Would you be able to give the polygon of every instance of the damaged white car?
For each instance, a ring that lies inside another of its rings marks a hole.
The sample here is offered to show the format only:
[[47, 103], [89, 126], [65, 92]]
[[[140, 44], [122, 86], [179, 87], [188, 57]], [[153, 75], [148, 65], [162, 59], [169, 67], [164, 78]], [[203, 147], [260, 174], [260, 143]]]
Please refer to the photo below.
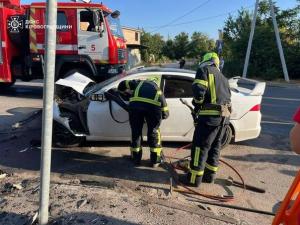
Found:
[[[195, 71], [183, 70], [168, 68], [162, 68], [150, 67], [135, 70], [125, 75], [120, 75], [112, 78], [101, 83], [96, 84], [88, 78], [78, 73], [76, 73], [64, 79], [61, 79], [56, 82], [58, 96], [56, 96], [54, 106], [54, 141], [56, 145], [63, 146], [73, 146], [78, 145], [85, 141], [129, 141], [131, 136], [128, 114], [126, 110], [128, 99], [123, 99], [116, 90], [119, 83], [124, 80], [139, 79], [143, 80], [152, 77], [157, 77], [160, 81], [161, 88], [166, 98], [170, 113], [170, 117], [162, 122], [161, 129], [162, 138], [164, 141], [183, 142], [191, 142], [194, 130], [194, 124], [190, 109], [182, 103], [187, 102], [191, 104], [193, 96], [191, 87], [195, 76]], [[232, 114], [230, 120], [230, 125], [226, 126], [226, 131], [222, 141], [222, 147], [226, 146], [230, 141], [237, 142], [250, 139], [257, 138], [261, 131], [261, 114], [260, 109], [262, 98], [265, 88], [266, 83], [237, 77], [229, 80], [232, 92]]]

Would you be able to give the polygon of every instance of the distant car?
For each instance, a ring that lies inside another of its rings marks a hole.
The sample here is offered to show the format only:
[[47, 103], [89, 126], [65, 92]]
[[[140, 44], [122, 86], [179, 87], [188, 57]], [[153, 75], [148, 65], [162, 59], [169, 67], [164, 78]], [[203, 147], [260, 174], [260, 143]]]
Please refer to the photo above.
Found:
[[[191, 104], [193, 96], [191, 87], [195, 76], [195, 71], [164, 68], [149, 67], [134, 70], [125, 75], [121, 75], [117, 76], [96, 85], [92, 80], [78, 73], [72, 75], [64, 79], [60, 79], [56, 83], [60, 88], [73, 89], [67, 94], [56, 97], [54, 107], [54, 140], [57, 145], [66, 146], [72, 146], [80, 144], [83, 140], [90, 141], [126, 141], [130, 140], [131, 132], [125, 104], [128, 99], [122, 99], [115, 90], [120, 82], [124, 80], [138, 79], [143, 80], [152, 77], [157, 77], [160, 81], [160, 86], [166, 98], [170, 113], [170, 117], [162, 122], [161, 129], [162, 138], [164, 141], [179, 142], [191, 142], [193, 137], [194, 125], [190, 109], [184, 105], [181, 100], [182, 99]], [[231, 141], [236, 142], [256, 138], [259, 136], [261, 129], [261, 114], [260, 110], [262, 98], [265, 88], [265, 83], [237, 77], [229, 80], [232, 93], [232, 103], [233, 109], [229, 124], [226, 128], [225, 134], [222, 140], [222, 147], [226, 146]], [[107, 96], [111, 96], [116, 100], [109, 100]], [[241, 82], [247, 87], [240, 87]]]

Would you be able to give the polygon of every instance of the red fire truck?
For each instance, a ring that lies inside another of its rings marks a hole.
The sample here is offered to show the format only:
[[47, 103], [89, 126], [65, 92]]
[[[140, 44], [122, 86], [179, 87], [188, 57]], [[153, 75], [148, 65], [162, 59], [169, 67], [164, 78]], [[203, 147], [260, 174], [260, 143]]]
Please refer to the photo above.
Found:
[[[80, 3], [69, 2], [71, 3], [58, 3], [57, 20], [57, 28], [56, 71], [56, 79], [77, 71], [91, 77], [97, 81], [104, 80], [119, 73], [123, 70], [127, 60], [127, 53], [126, 46], [119, 20], [119, 11], [112, 12], [111, 10], [102, 4]], [[0, 0], [0, 86], [11, 86], [17, 78], [26, 81], [43, 77], [43, 72], [45, 32], [47, 28], [45, 14], [46, 12], [45, 3], [32, 3], [29, 5], [20, 5], [20, 0]]]

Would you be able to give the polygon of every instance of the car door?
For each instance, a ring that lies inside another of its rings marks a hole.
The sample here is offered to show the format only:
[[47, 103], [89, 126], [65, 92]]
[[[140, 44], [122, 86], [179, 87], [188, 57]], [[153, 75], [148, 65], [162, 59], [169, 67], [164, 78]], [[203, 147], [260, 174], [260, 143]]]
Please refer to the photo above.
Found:
[[[111, 106], [108, 101], [102, 102], [96, 101], [92, 101], [89, 106], [88, 113], [88, 124], [91, 136], [88, 138], [91, 140], [130, 140], [131, 136], [131, 130], [129, 122], [129, 118], [128, 113], [115, 102], [111, 100]], [[104, 88], [98, 93], [103, 93], [104, 89], [107, 90], [114, 88], [117, 88], [119, 83], [124, 80], [129, 80], [136, 79], [143, 80], [154, 77], [158, 78], [159, 84], [161, 81], [161, 74], [153, 73], [147, 73], [145, 74], [140, 74], [124, 78], [121, 79], [108, 85]], [[144, 126], [144, 134], [146, 134], [146, 126]], [[115, 119], [121, 122], [121, 123], [114, 120]]]
[[193, 96], [192, 89], [193, 78], [189, 77], [173, 75], [163, 75], [162, 82], [164, 94], [167, 102], [170, 114], [169, 119], [162, 121], [161, 132], [164, 140], [174, 140], [178, 139], [178, 141], [183, 140], [187, 140], [191, 139], [194, 127], [190, 109], [186, 106], [180, 101], [181, 98], [187, 101], [191, 105], [192, 100]]
[[[104, 29], [102, 34], [100, 34], [100, 31], [96, 31], [96, 28], [93, 21], [93, 11], [85, 9], [77, 9], [77, 16], [78, 24], [77, 28], [78, 32], [78, 55], [89, 55], [93, 61], [98, 62], [102, 61], [107, 63], [109, 59], [109, 54], [108, 45], [109, 47], [108, 39], [107, 30], [103, 22]], [[102, 12], [101, 14], [102, 18], [103, 16]]]

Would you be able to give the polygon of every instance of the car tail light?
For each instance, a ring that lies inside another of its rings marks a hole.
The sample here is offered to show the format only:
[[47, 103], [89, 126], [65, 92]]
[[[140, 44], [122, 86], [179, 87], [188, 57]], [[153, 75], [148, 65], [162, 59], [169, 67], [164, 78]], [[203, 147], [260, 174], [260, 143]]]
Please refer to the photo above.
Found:
[[249, 110], [252, 111], [260, 111], [261, 110], [261, 106], [262, 105], [258, 104], [254, 106]]

